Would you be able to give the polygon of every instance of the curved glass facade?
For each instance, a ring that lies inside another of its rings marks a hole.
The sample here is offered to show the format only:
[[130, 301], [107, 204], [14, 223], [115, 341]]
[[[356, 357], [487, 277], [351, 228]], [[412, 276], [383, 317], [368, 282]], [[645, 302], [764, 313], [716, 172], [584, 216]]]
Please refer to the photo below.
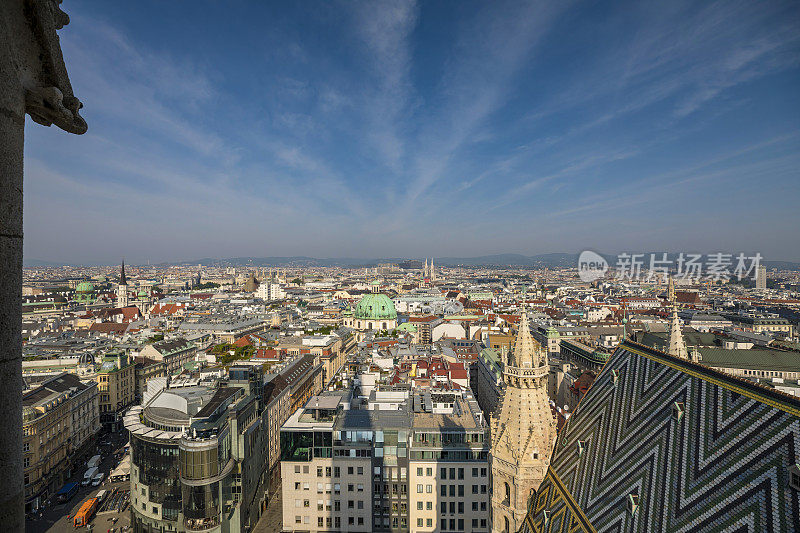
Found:
[[183, 513], [188, 520], [216, 519], [219, 513], [219, 482], [215, 482], [207, 485], [195, 486], [190, 486], [184, 485], [182, 490], [183, 494]]
[[162, 519], [167, 520], [177, 520], [181, 505], [181, 488], [179, 478], [179, 452], [177, 443], [157, 442], [148, 441], [131, 434], [131, 457], [132, 463], [139, 468], [139, 482], [148, 486], [149, 501], [162, 505]]
[[188, 480], [200, 480], [213, 477], [219, 474], [218, 450], [216, 446], [203, 448], [187, 448], [182, 445], [180, 448], [180, 470], [182, 478]]

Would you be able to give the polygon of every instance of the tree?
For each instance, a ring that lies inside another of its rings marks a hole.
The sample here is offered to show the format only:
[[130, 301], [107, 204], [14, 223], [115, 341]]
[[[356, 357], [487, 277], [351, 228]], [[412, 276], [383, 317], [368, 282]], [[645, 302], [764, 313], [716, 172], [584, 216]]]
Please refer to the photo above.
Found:
[[212, 349], [212, 353], [216, 354], [220, 354], [229, 351], [234, 348], [232, 344], [223, 343], [217, 345]]

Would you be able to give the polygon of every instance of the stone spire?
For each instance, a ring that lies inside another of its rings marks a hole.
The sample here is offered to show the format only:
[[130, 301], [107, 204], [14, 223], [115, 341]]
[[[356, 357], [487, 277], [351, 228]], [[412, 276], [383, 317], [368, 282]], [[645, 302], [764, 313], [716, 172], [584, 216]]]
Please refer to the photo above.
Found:
[[677, 308], [675, 304], [675, 291], [673, 278], [670, 276], [668, 284], [668, 298], [671, 308], [671, 315], [669, 333], [669, 337], [668, 354], [688, 360], [688, 354], [684, 340], [681, 332], [680, 321], [677, 312]]
[[529, 320], [526, 312], [524, 310], [521, 314], [519, 326], [513, 349], [513, 354], [509, 361], [510, 366], [514, 366], [520, 368], [534, 368], [542, 366], [547, 366], [547, 358], [546, 354], [539, 343], [534, 340], [530, 332]]
[[423, 278], [427, 278], [428, 276], [428, 263], [427, 256], [425, 259], [423, 273]]
[[121, 269], [120, 281], [119, 284], [122, 285], [127, 285], [124, 264], [124, 259], [122, 260]]
[[553, 416], [546, 390], [549, 371], [546, 351], [531, 335], [527, 314], [523, 311], [513, 349], [513, 353], [509, 354], [503, 374], [505, 389], [496, 415], [492, 416], [491, 431], [491, 461], [493, 486], [492, 507], [492, 528], [493, 532], [516, 531], [522, 526], [531, 492], [538, 488], [546, 474], [556, 436], [556, 422]]
[[677, 308], [673, 304], [669, 332], [669, 341], [668, 354], [685, 359], [688, 359], [688, 354], [681, 331], [680, 322], [677, 312]]
[[430, 278], [432, 282], [435, 281], [435, 275], [434, 262], [434, 258], [431, 258], [430, 267]]

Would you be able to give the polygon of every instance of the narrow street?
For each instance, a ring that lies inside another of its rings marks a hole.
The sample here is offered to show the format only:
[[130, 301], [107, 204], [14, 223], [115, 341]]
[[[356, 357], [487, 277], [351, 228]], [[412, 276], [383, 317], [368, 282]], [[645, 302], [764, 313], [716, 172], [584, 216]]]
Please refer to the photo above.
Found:
[[[101, 490], [105, 489], [109, 494], [116, 488], [118, 492], [130, 491], [130, 481], [122, 481], [114, 483], [109, 481], [108, 477], [111, 471], [116, 467], [118, 462], [115, 458], [115, 454], [122, 453], [127, 442], [127, 438], [119, 434], [113, 434], [110, 444], [98, 446], [98, 452], [103, 454], [104, 458], [100, 464], [100, 472], [105, 473], [105, 480], [98, 486], [81, 486], [76, 494], [68, 502], [60, 504], [53, 504], [44, 510], [41, 517], [37, 516], [28, 516], [26, 520], [26, 532], [31, 533], [49, 533], [72, 532], [77, 531], [73, 526], [71, 517], [77, 512], [85, 501], [94, 496]], [[112, 510], [104, 510], [103, 504], [90, 523], [93, 531], [105, 533], [112, 528], [117, 531], [121, 531], [130, 524], [130, 511], [128, 505], [122, 511]], [[80, 482], [83, 478], [85, 468], [79, 468], [69, 481]]]
[[266, 511], [261, 517], [254, 530], [252, 531], [255, 533], [280, 533], [282, 526], [282, 500], [280, 487], [278, 487], [276, 496], [270, 501]]

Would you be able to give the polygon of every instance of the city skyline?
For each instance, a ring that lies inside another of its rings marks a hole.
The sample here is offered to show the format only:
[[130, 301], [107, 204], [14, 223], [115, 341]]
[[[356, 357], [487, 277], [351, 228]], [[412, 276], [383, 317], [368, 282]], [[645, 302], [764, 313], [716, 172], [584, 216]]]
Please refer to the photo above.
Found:
[[797, 5], [782, 1], [759, 6], [747, 2], [701, 5], [685, 1], [655, 6], [630, 4], [602, 10], [586, 3], [399, 4], [363, 3], [282, 6], [204, 4], [191, 9], [154, 3], [118, 4], [74, 0], [70, 6], [71, 23], [60, 35], [75, 91], [82, 100], [89, 133], [79, 138], [54, 129], [28, 128], [26, 138], [25, 257], [49, 261], [113, 263], [125, 255], [136, 262], [254, 255], [339, 257], [454, 256], [594, 250], [640, 250], [755, 251], [774, 259], [800, 260], [794, 204], [799, 194], [798, 59]]
[[9, 0], [0, 4], [0, 379], [3, 383], [0, 506], [5, 531], [59, 533], [84, 528], [96, 531], [243, 533], [568, 533], [603, 531], [792, 532], [800, 521], [800, 245], [797, 237], [800, 184], [800, 2], [675, 2], [336, 0], [326, 2]]

